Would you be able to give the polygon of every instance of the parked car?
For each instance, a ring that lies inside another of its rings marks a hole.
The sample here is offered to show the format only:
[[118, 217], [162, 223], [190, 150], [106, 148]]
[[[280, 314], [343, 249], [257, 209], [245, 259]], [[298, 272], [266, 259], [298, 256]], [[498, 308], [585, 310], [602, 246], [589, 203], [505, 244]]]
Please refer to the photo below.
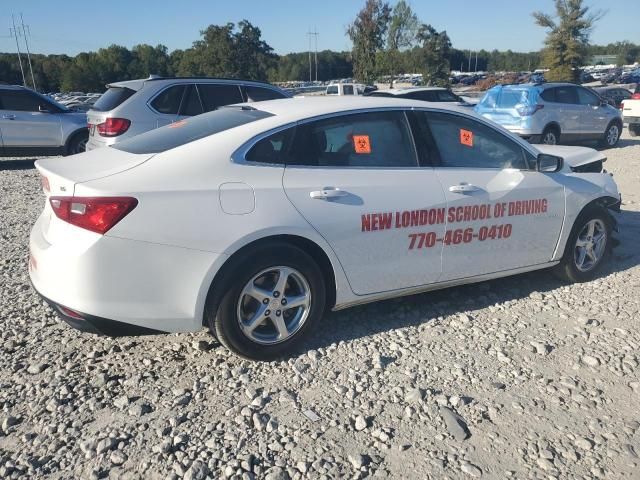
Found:
[[569, 83], [547, 83], [541, 84], [503, 85], [490, 88], [475, 108], [478, 113], [526, 139], [532, 143], [557, 144], [561, 142], [572, 142], [598, 140], [603, 147], [612, 147], [616, 145], [622, 131], [622, 122], [621, 113], [587, 88]]
[[364, 85], [355, 84], [351, 83], [335, 83], [327, 86], [325, 91], [325, 95], [332, 96], [345, 96], [362, 95], [364, 91], [365, 87]]
[[449, 89], [441, 87], [414, 87], [410, 88], [379, 90], [367, 94], [367, 96], [384, 97], [402, 98], [418, 100], [429, 102], [443, 102], [463, 106], [469, 106], [469, 104], [459, 96], [454, 93]]
[[142, 79], [118, 82], [107, 85], [108, 90], [98, 99], [87, 114], [89, 133], [88, 150], [115, 144], [144, 132], [231, 104], [276, 99], [291, 98], [284, 91], [268, 83], [240, 80], [194, 77], [166, 77], [152, 76], [146, 79]]
[[70, 155], [83, 152], [87, 141], [87, 129], [86, 114], [75, 112], [57, 103], [50, 98], [22, 86], [0, 85], [0, 154], [4, 156], [17, 155]]
[[632, 97], [623, 101], [622, 107], [624, 123], [628, 124], [628, 129], [631, 137], [640, 136], [640, 84], [636, 86], [636, 87]]
[[560, 277], [570, 281], [592, 280], [607, 257], [616, 223], [610, 209], [619, 209], [620, 197], [612, 176], [600, 172], [604, 154], [585, 147], [534, 146], [467, 109], [412, 100], [352, 97], [330, 98], [315, 97], [227, 107], [139, 135], [107, 149], [99, 149], [64, 160], [39, 160], [35, 166], [45, 179], [47, 202], [30, 236], [30, 278], [36, 290], [49, 301], [62, 318], [78, 328], [114, 335], [122, 334], [197, 331], [207, 325], [224, 345], [243, 357], [268, 360], [289, 354], [322, 320], [326, 310], [552, 267]]
[[628, 89], [620, 87], [602, 87], [598, 88], [593, 89], [602, 99], [606, 101], [611, 105], [620, 110], [622, 109], [622, 102], [626, 99], [631, 98], [632, 94]]

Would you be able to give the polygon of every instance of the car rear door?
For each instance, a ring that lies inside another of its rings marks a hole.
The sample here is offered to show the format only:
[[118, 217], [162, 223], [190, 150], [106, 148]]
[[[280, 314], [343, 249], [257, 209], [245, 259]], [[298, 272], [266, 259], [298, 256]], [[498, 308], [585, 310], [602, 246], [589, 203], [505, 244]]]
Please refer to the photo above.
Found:
[[41, 97], [29, 91], [23, 90], [0, 90], [0, 103], [3, 107], [0, 111], [0, 128], [2, 132], [4, 148], [7, 150], [15, 148], [34, 147], [58, 147], [62, 145], [62, 136], [60, 120], [55, 113], [39, 112], [39, 106], [46, 103]]
[[423, 132], [416, 135], [417, 141], [424, 143], [423, 149], [428, 151], [447, 200], [446, 230], [437, 240], [443, 245], [443, 268], [442, 281], [453, 280], [546, 263], [550, 261], [556, 247], [565, 214], [564, 188], [552, 175], [533, 171], [534, 156], [517, 141], [485, 123], [464, 115], [442, 112], [416, 112]]
[[411, 287], [437, 282], [441, 274], [441, 245], [434, 240], [444, 233], [445, 197], [439, 182], [432, 168], [419, 167], [406, 116], [403, 111], [384, 110], [342, 114], [302, 124], [297, 127], [283, 178], [284, 189], [289, 199], [311, 226], [323, 236], [332, 247], [344, 270], [355, 294], [362, 295]]
[[215, 110], [219, 107], [238, 103], [243, 103], [244, 99], [239, 85], [223, 83], [218, 84], [214, 83], [199, 83], [197, 86], [198, 90], [205, 112]]
[[575, 86], [559, 86], [554, 88], [554, 102], [544, 109], [553, 109], [554, 114], [551, 118], [559, 123], [561, 131], [561, 139], [575, 139], [577, 135], [585, 134], [585, 126], [582, 124], [585, 110], [583, 106], [579, 104], [577, 92]]

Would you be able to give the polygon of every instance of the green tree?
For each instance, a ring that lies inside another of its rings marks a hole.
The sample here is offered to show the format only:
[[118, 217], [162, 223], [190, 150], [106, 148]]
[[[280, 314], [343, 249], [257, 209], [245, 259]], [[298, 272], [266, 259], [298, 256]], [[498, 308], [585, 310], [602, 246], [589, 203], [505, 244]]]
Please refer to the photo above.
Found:
[[353, 71], [355, 78], [366, 83], [374, 82], [377, 73], [376, 64], [376, 53], [384, 48], [385, 38], [391, 14], [391, 9], [388, 3], [377, 0], [367, 0], [363, 9], [359, 12], [354, 21], [347, 29], [347, 33], [353, 44], [352, 56], [353, 60]]
[[423, 74], [423, 81], [426, 85], [439, 86], [448, 86], [449, 82], [450, 69], [449, 59], [451, 51], [451, 43], [450, 39], [445, 31], [438, 32], [435, 28], [427, 24], [423, 24], [420, 28], [417, 37], [423, 46], [416, 52], [419, 60], [420, 70]]
[[580, 73], [579, 68], [585, 63], [590, 34], [596, 22], [603, 16], [603, 12], [592, 12], [590, 8], [584, 5], [583, 0], [555, 0], [556, 20], [549, 14], [537, 11], [532, 14], [537, 24], [542, 27], [548, 29], [543, 56], [543, 64], [551, 70], [544, 76], [551, 81], [578, 81]]
[[393, 81], [396, 74], [401, 73], [399, 69], [403, 62], [401, 51], [409, 48], [415, 43], [419, 25], [417, 16], [405, 0], [400, 0], [393, 9], [391, 15], [388, 28], [387, 47], [384, 53], [383, 58], [386, 73], [390, 75], [390, 88], [393, 88]]

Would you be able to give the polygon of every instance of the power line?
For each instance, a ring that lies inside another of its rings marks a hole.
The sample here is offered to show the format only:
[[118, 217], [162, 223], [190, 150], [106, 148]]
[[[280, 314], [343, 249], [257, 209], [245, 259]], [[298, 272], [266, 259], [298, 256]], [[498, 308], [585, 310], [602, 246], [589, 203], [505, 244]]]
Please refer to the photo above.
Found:
[[15, 19], [13, 13], [12, 15], [12, 19], [13, 29], [10, 28], [10, 32], [12, 36], [15, 36], [18, 55], [18, 57], [20, 68], [23, 80], [23, 86], [26, 86], [25, 75], [24, 77], [24, 72], [21, 60], [21, 56], [18, 38], [19, 35], [15, 25]]
[[37, 89], [34, 77], [32, 65], [30, 57], [30, 53], [28, 43], [27, 37], [30, 36], [30, 31], [29, 26], [25, 27], [22, 13], [20, 13], [21, 22], [22, 28], [22, 33], [24, 37], [26, 47], [29, 66], [34, 90], [37, 91]]

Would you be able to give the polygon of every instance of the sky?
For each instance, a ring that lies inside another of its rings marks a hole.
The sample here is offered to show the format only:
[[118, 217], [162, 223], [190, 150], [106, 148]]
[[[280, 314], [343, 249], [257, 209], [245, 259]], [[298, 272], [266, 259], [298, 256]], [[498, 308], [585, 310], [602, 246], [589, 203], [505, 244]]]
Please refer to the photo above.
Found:
[[[309, 50], [309, 31], [318, 30], [318, 50], [350, 50], [351, 44], [345, 33], [346, 28], [363, 6], [366, 0], [318, 0], [314, 1], [250, 0], [127, 0], [91, 1], [81, 0], [0, 0], [0, 52], [16, 52], [16, 41], [10, 36], [11, 14], [15, 13], [18, 22], [21, 12], [30, 30], [29, 45], [31, 52], [44, 54], [63, 53], [74, 55], [82, 51], [96, 50], [114, 43], [128, 47], [142, 43], [166, 45], [169, 50], [188, 48], [199, 36], [199, 32], [210, 24], [223, 24], [246, 19], [261, 29], [263, 38], [279, 54]], [[447, 30], [455, 49], [472, 49], [532, 51], [542, 48], [545, 30], [535, 25], [530, 13], [535, 10], [553, 12], [553, 0], [408, 0], [421, 22], [432, 24], [438, 30]], [[592, 33], [592, 43], [601, 44], [625, 40], [640, 43], [639, 0], [587, 0], [587, 5], [606, 12]], [[22, 38], [21, 51], [25, 47]]]

